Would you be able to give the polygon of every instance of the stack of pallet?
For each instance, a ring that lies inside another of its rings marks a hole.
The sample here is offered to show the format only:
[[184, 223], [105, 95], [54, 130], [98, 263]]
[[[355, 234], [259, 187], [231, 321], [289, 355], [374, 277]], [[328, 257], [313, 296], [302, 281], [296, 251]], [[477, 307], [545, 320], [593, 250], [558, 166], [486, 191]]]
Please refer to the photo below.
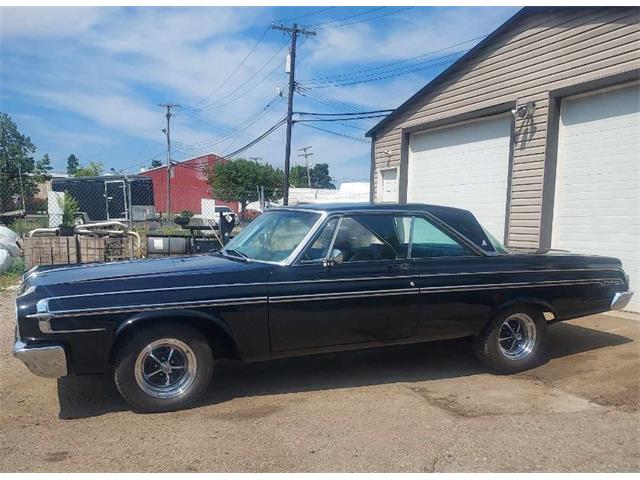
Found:
[[26, 237], [23, 241], [24, 258], [26, 269], [38, 265], [52, 265], [114, 261], [132, 258], [136, 255], [132, 238], [119, 238], [79, 236], [75, 237]]
[[26, 237], [23, 241], [23, 246], [25, 266], [28, 269], [37, 265], [57, 265], [62, 264], [79, 263], [78, 250], [75, 237]]
[[82, 236], [78, 237], [79, 253], [78, 263], [104, 262], [105, 260], [106, 245], [105, 238], [101, 237], [86, 237]]

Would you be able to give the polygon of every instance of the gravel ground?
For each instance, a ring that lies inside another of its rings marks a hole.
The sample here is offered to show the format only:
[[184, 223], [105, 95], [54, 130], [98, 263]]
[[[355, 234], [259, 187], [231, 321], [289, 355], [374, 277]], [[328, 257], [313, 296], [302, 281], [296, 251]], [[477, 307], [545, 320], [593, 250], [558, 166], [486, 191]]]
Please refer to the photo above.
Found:
[[490, 375], [477, 364], [465, 342], [445, 342], [282, 360], [253, 365], [218, 364], [216, 378], [201, 406], [191, 410], [165, 414], [134, 414], [128, 409], [107, 377], [83, 377], [49, 380], [33, 376], [10, 352], [13, 341], [13, 293], [0, 291], [0, 471], [95, 471], [164, 471], [168, 472], [251, 471], [636, 471], [640, 470], [640, 321], [604, 315], [583, 318], [550, 327], [551, 361], [533, 371], [511, 376]]

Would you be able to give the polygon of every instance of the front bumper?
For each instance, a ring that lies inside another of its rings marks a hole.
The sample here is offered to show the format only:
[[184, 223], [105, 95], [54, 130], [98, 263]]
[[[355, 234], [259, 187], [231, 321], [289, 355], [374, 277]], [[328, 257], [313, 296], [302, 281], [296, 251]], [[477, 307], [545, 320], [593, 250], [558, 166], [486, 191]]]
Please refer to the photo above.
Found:
[[33, 374], [44, 377], [55, 378], [66, 376], [68, 372], [65, 352], [63, 347], [59, 345], [35, 346], [28, 346], [18, 339], [14, 342], [13, 355], [24, 363]]
[[610, 310], [623, 310], [627, 306], [630, 301], [632, 297], [634, 292], [630, 290], [619, 292], [615, 293], [610, 306]]

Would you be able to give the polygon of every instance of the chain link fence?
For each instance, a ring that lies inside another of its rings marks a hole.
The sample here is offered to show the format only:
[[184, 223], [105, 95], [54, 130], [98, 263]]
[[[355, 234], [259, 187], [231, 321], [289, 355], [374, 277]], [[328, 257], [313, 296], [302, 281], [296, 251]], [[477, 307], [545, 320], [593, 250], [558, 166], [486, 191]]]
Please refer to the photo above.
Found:
[[[129, 258], [205, 253], [220, 247], [268, 207], [281, 201], [282, 195], [280, 190], [265, 191], [264, 187], [211, 192], [209, 184], [195, 177], [185, 180], [171, 178], [167, 187], [166, 170], [158, 174], [122, 175], [109, 175], [90, 177], [53, 177], [38, 181], [30, 177], [19, 178], [1, 182], [4, 187], [0, 193], [0, 225], [16, 233], [21, 252], [29, 266], [35, 265], [119, 260]], [[29, 189], [23, 188], [28, 180]]]

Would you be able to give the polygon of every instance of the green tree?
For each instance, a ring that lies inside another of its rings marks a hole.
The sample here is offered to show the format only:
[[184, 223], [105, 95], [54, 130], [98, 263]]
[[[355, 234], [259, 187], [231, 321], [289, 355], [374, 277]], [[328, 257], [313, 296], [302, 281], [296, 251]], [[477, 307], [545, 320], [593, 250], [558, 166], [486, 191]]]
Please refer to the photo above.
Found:
[[67, 160], [67, 174], [71, 176], [77, 175], [76, 174], [76, 173], [79, 167], [79, 161], [77, 157], [73, 154], [70, 154]]
[[[336, 188], [329, 173], [329, 168], [327, 163], [318, 163], [308, 170], [311, 182], [311, 188], [334, 189]], [[290, 172], [290, 184], [297, 188], [309, 187], [309, 178], [307, 175], [307, 166], [294, 166]]]
[[282, 170], [276, 169], [271, 166], [244, 159], [239, 159], [217, 164], [208, 172], [208, 180], [213, 197], [225, 201], [240, 201], [243, 211], [249, 202], [258, 201], [258, 190], [261, 186], [264, 190], [265, 201], [272, 201], [282, 198], [282, 190], [284, 175]]
[[4, 113], [0, 113], [0, 212], [23, 209], [29, 201], [38, 192], [37, 177], [40, 173], [33, 158], [36, 148], [29, 137], [22, 134], [12, 120], [10, 116]]
[[163, 164], [161, 160], [157, 159], [154, 159], [151, 161], [150, 168], [157, 168], [162, 166]]
[[89, 162], [89, 164], [85, 166], [79, 166], [76, 170], [74, 176], [79, 177], [93, 176], [97, 176], [101, 175], [104, 171], [104, 166], [102, 162]]
[[50, 179], [48, 172], [52, 170], [51, 161], [48, 153], [45, 153], [41, 160], [36, 161], [34, 172], [36, 181], [40, 183]]

